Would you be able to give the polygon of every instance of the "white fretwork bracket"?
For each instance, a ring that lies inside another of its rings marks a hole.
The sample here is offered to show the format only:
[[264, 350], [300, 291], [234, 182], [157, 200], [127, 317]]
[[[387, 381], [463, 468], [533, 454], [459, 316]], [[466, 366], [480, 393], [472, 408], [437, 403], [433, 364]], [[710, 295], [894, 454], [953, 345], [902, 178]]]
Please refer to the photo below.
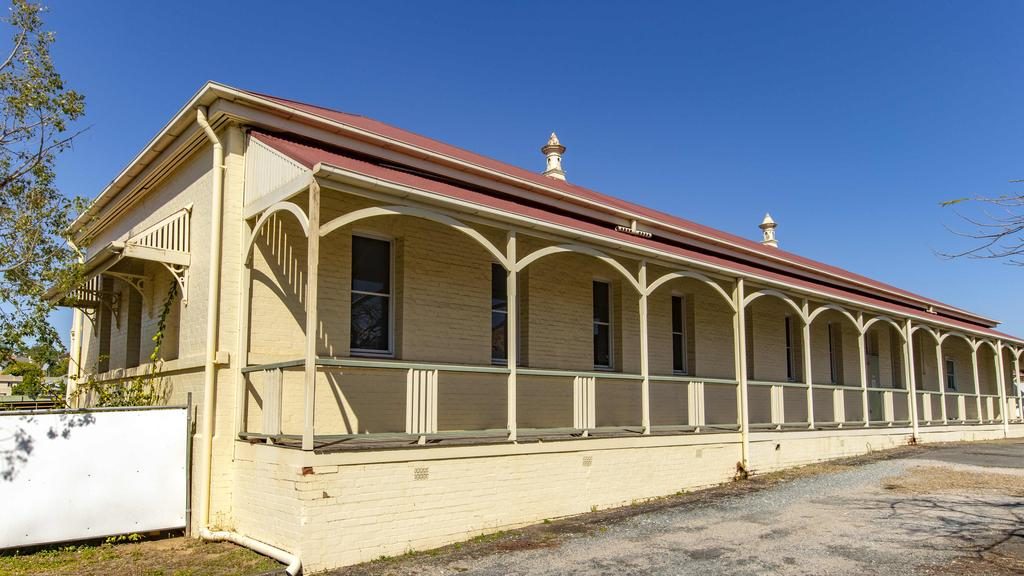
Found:
[[187, 265], [178, 265], [166, 263], [162, 263], [165, 267], [173, 276], [179, 287], [181, 295], [181, 304], [187, 306], [188, 302], [188, 271], [189, 269]]

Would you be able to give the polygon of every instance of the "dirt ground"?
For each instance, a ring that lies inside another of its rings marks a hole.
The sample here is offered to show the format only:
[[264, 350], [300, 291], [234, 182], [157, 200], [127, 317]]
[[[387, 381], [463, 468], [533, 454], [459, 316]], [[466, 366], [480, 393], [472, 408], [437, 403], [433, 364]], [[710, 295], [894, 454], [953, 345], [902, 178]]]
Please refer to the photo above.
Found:
[[[329, 576], [564, 575], [595, 576], [629, 574], [724, 576], [782, 575], [918, 575], [927, 576], [1024, 574], [1024, 440], [900, 448], [892, 451], [759, 476], [710, 489], [564, 519], [546, 521], [524, 529], [477, 537], [469, 542], [332, 571]], [[49, 574], [156, 576], [249, 576], [282, 570], [278, 563], [227, 543], [203, 543], [183, 537], [135, 543], [69, 547], [20, 556], [0, 556], [0, 574], [13, 576]]]
[[280, 570], [280, 563], [229, 543], [209, 543], [179, 536], [133, 543], [69, 546], [39, 551], [24, 555], [0, 555], [0, 574], [7, 576], [65, 575], [98, 576], [118, 575], [132, 576], [248, 576]]
[[618, 574], [695, 575], [889, 575], [918, 574], [928, 576], [969, 574], [1000, 576], [1024, 573], [1024, 441], [912, 447], [761, 476], [709, 490], [679, 495], [633, 506], [547, 522], [520, 530], [486, 536], [437, 550], [391, 558], [330, 572], [331, 576], [442, 575], [607, 575]]

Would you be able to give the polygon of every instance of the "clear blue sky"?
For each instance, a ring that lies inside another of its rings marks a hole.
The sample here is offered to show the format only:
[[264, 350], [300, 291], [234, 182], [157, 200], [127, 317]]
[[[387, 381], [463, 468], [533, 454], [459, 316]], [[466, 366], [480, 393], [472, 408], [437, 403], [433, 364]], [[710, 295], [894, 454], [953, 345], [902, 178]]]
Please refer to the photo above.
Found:
[[[1024, 269], [992, 262], [943, 260], [934, 253], [963, 245], [943, 227], [958, 221], [939, 201], [974, 194], [1002, 194], [1024, 189], [1007, 181], [1024, 177], [1021, 95], [1024, 91], [1024, 4], [1017, 2], [787, 2], [623, 3], [617, 6], [578, 2], [202, 2], [190, 7], [173, 3], [53, 0], [47, 21], [58, 37], [54, 56], [69, 85], [86, 94], [88, 131], [59, 162], [59, 183], [68, 194], [95, 196], [207, 79], [367, 115], [540, 172], [544, 163], [538, 149], [554, 129], [568, 148], [564, 165], [571, 181], [755, 239], [765, 210], [774, 214], [784, 248], [1004, 321], [1003, 329], [1024, 336], [1020, 291]], [[70, 314], [54, 317], [66, 334]]]

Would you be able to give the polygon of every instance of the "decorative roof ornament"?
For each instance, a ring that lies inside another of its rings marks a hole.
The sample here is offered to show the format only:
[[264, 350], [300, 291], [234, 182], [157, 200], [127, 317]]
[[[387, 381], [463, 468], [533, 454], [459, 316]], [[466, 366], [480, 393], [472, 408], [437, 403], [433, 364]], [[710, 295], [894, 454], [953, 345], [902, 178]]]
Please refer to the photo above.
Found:
[[778, 242], [776, 236], [776, 231], [777, 225], [768, 212], [766, 214], [759, 227], [763, 232], [763, 238], [761, 243], [766, 246], [778, 248]]
[[561, 145], [556, 134], [552, 132], [546, 145], [541, 148], [542, 153], [546, 155], [547, 166], [543, 174], [549, 177], [561, 180], [566, 180], [565, 174], [562, 165], [562, 155], [566, 150], [565, 146]]

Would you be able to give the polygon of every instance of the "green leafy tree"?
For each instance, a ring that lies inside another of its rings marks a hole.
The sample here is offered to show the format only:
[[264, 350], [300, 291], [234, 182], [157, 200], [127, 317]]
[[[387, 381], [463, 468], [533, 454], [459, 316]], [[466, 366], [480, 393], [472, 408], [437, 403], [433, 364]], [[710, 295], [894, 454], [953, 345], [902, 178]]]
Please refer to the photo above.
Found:
[[50, 285], [68, 288], [74, 285], [77, 273], [76, 256], [66, 242], [65, 231], [74, 212], [81, 204], [61, 194], [55, 186], [54, 164], [57, 155], [68, 148], [76, 134], [71, 125], [84, 114], [84, 97], [66, 87], [51, 58], [50, 49], [55, 35], [43, 27], [44, 6], [24, 0], [12, 0], [6, 21], [12, 28], [11, 46], [5, 57], [0, 53], [0, 218], [0, 362], [7, 363], [32, 346], [43, 346], [56, 350], [64, 350], [59, 337], [47, 320], [51, 307], [41, 296]]

